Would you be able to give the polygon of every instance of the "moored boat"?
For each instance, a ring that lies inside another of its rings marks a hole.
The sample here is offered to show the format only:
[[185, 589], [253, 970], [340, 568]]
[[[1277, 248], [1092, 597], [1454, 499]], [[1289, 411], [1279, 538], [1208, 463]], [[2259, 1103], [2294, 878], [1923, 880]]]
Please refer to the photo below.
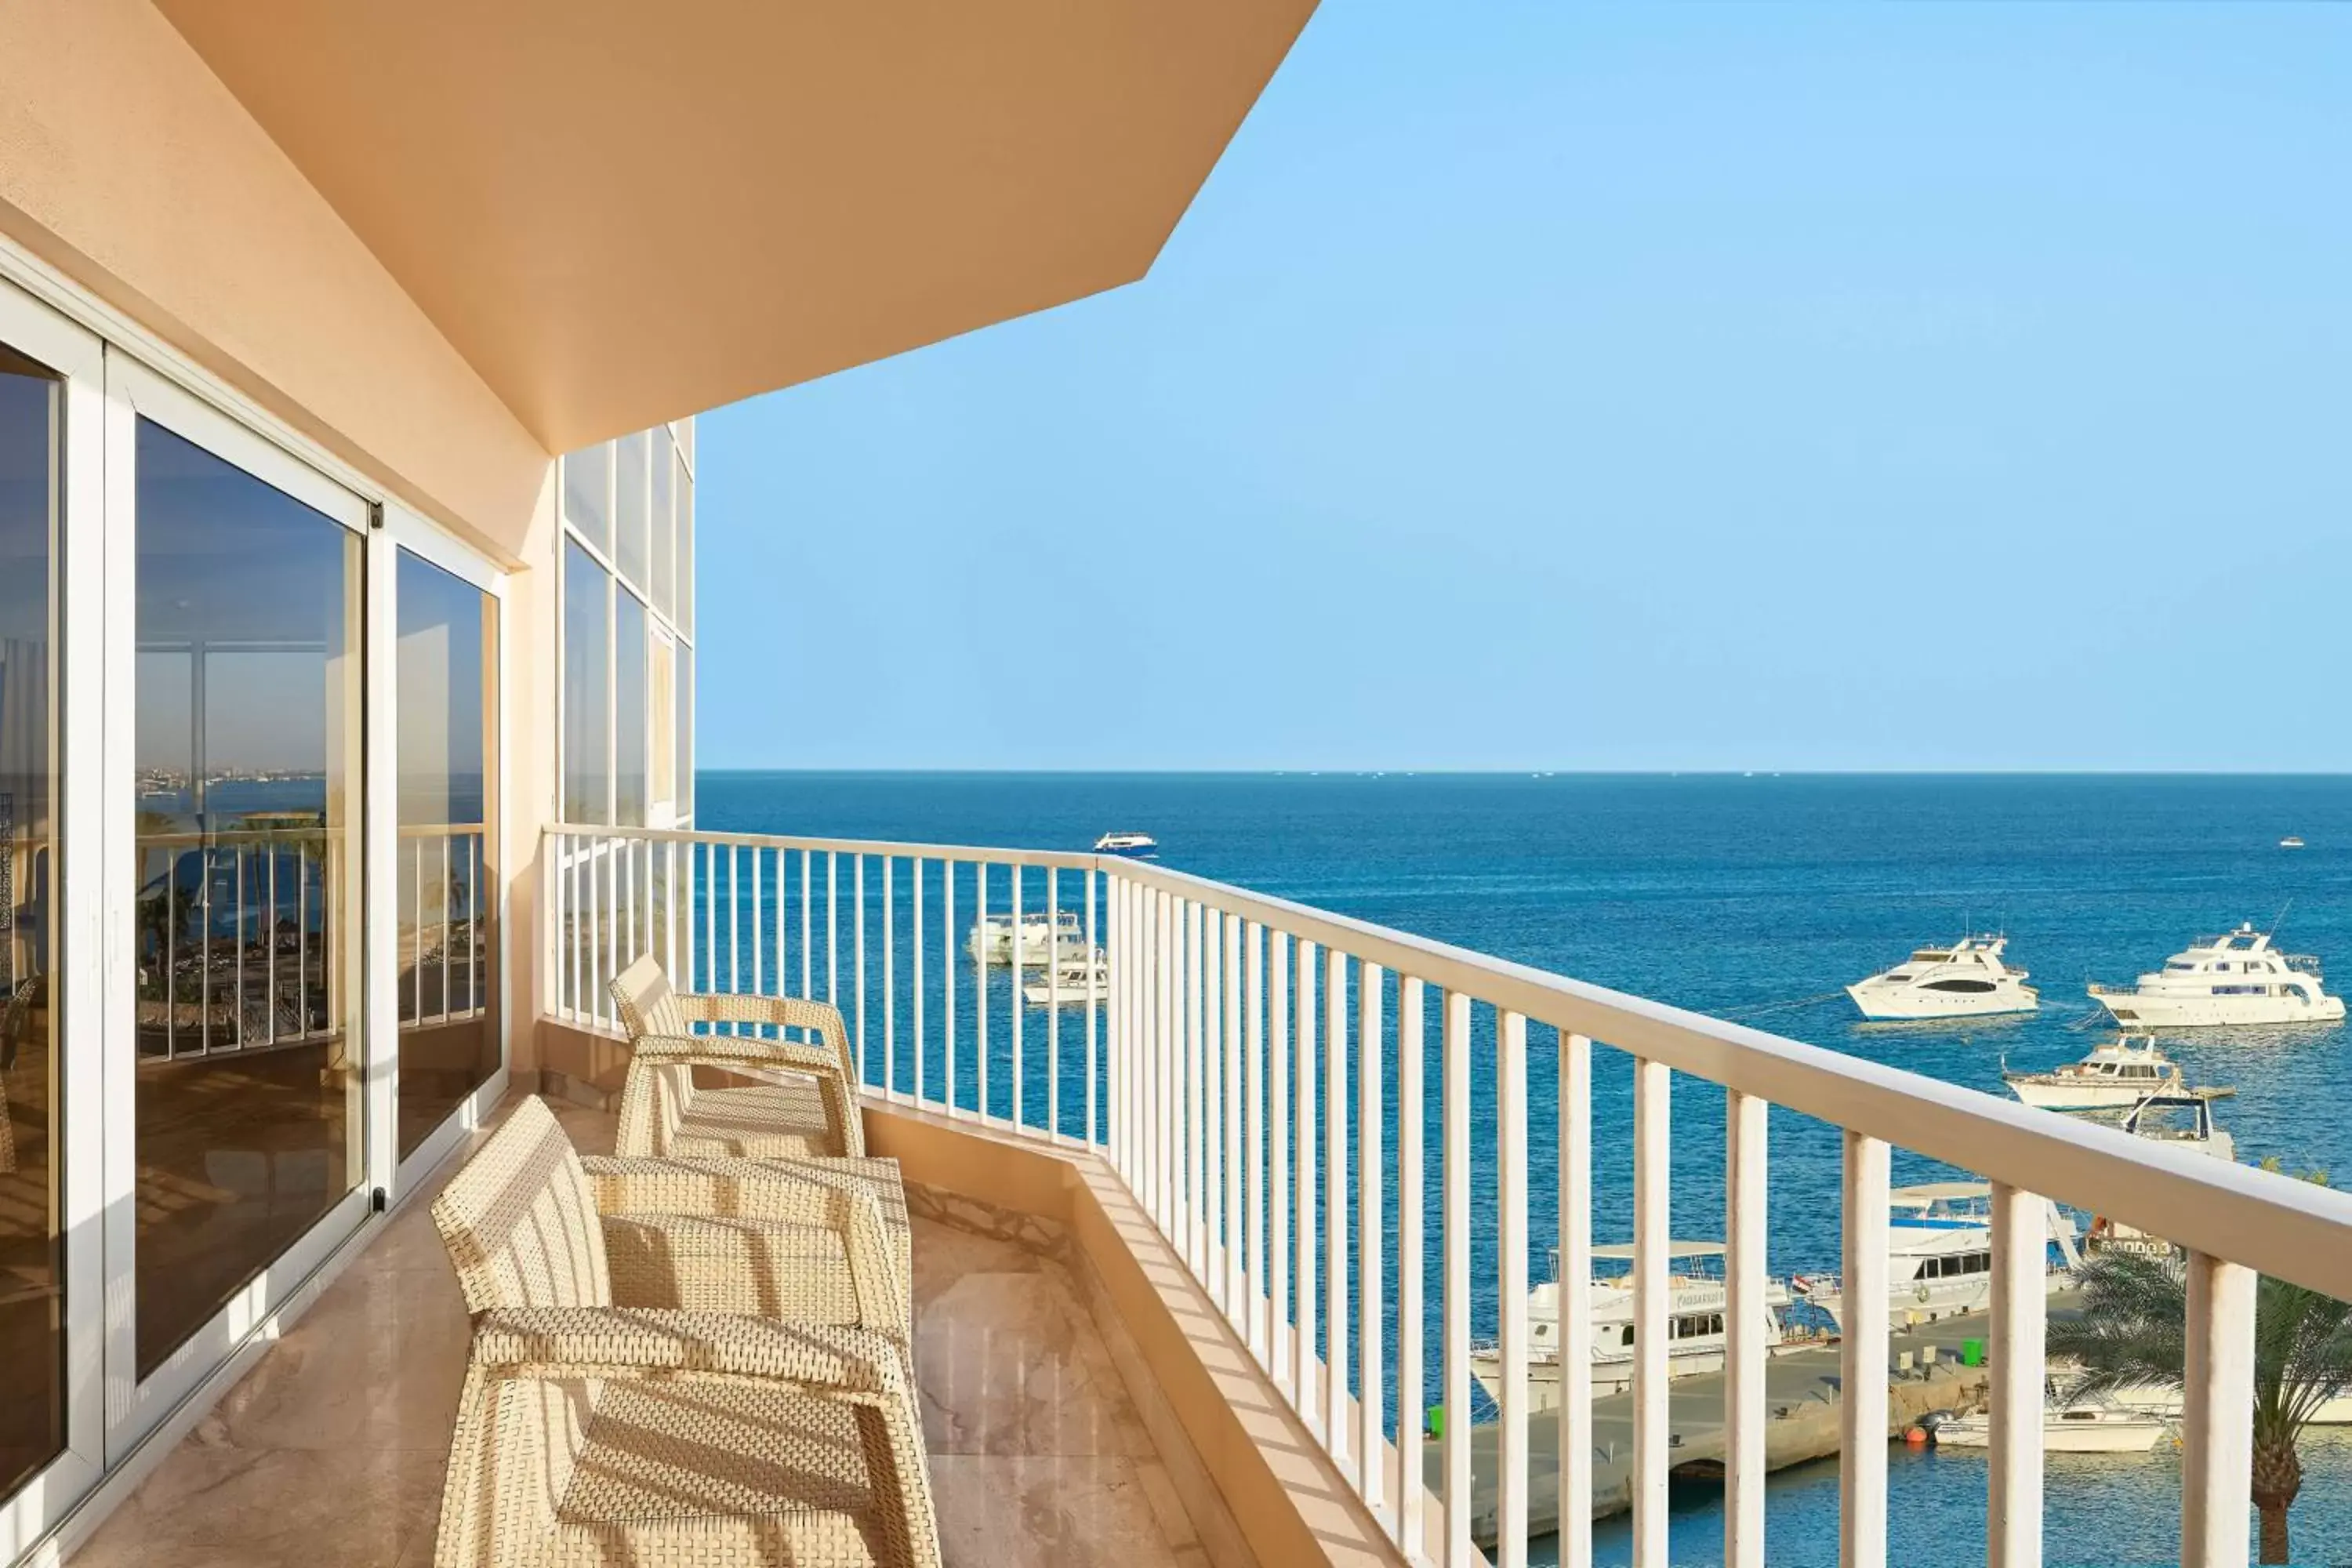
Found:
[[1847, 993], [1864, 1017], [1873, 1020], [1917, 1020], [2032, 1011], [2038, 1007], [2038, 992], [2024, 984], [2029, 973], [2004, 963], [2005, 938], [1999, 935], [1968, 936], [1948, 946], [1916, 949], [1904, 962], [1846, 987]]
[[1101, 835], [1093, 846], [1096, 852], [1142, 858], [1150, 856], [1157, 847], [1156, 838], [1139, 831], [1112, 831]]
[[2141, 974], [2132, 987], [2090, 984], [2087, 993], [2120, 1024], [2137, 1028], [2266, 1025], [2340, 1020], [2347, 1015], [2343, 1000], [2326, 992], [2319, 959], [2309, 955], [2287, 954], [2273, 948], [2270, 932], [2257, 932], [2250, 922], [2220, 935], [2196, 938], [2187, 949], [2168, 958], [2160, 970]]
[[2179, 1067], [2157, 1047], [2152, 1036], [2126, 1036], [2113, 1042], [2103, 1043], [2078, 1060], [2044, 1072], [2003, 1071], [2004, 1081], [2022, 1104], [2059, 1111], [2127, 1110], [2155, 1091], [2186, 1091]]

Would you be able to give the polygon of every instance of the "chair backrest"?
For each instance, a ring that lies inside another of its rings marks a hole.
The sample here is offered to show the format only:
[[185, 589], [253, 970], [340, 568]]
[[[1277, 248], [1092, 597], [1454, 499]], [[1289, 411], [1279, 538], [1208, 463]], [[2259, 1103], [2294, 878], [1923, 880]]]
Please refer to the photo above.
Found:
[[572, 1145], [542, 1100], [526, 1098], [436, 1199], [431, 1212], [458, 1277], [471, 1313], [496, 1308], [610, 1306], [613, 1299], [601, 1222], [589, 1181]]
[[633, 1041], [647, 1035], [681, 1037], [691, 1033], [691, 1027], [679, 1006], [663, 966], [649, 953], [639, 956], [609, 983], [608, 991], [615, 1002], [621, 1023]]

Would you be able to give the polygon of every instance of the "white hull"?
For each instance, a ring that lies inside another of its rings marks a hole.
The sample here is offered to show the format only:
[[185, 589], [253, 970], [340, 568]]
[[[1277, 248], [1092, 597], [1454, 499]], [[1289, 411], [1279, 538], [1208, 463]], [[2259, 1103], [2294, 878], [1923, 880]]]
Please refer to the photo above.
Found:
[[2011, 1079], [2008, 1084], [2020, 1101], [2027, 1106], [2058, 1111], [2128, 1110], [2157, 1085], [2145, 1082], [2088, 1082], [2078, 1079], [2065, 1082], [2038, 1082]]
[[[2144, 1412], [2108, 1407], [2051, 1410], [2044, 1412], [2043, 1449], [2052, 1453], [2146, 1453], [2155, 1447], [2168, 1428], [2167, 1421]], [[1987, 1415], [1964, 1415], [1948, 1419], [1936, 1427], [1935, 1437], [1938, 1447], [1989, 1448], [1990, 1422]]]
[[2315, 1004], [2297, 996], [2220, 996], [2188, 994], [2171, 995], [2153, 991], [2094, 991], [2091, 995], [2119, 1023], [2139, 1028], [2180, 1028], [2300, 1024], [2341, 1020], [2347, 1016], [2343, 999], [2328, 995]]
[[[1887, 1308], [1890, 1327], [1897, 1329], [1957, 1314], [1989, 1311], [1990, 1297], [1990, 1274], [1981, 1274], [1923, 1280], [1890, 1287]], [[1799, 1298], [1829, 1314], [1842, 1332], [1844, 1326], [1844, 1304], [1842, 1290], [1833, 1287], [1818, 1289], [1800, 1289]], [[2046, 1290], [2053, 1294], [2071, 1283], [2071, 1274], [2054, 1270], [2046, 1276]]]
[[[1557, 1357], [1530, 1358], [1528, 1373], [1529, 1408], [1536, 1413], [1558, 1408], [1561, 1396], [1560, 1367]], [[1669, 1380], [1721, 1372], [1726, 1353], [1719, 1343], [1710, 1348], [1669, 1351], [1668, 1366]], [[1631, 1389], [1633, 1363], [1630, 1357], [1606, 1361], [1595, 1360], [1591, 1368], [1591, 1393], [1595, 1398], [1625, 1393]], [[1503, 1389], [1499, 1355], [1490, 1351], [1474, 1350], [1470, 1360], [1473, 1375], [1488, 1395], [1500, 1403]], [[1767, 1353], [1776, 1353], [1780, 1347], [1774, 1346]]]
[[1865, 1019], [1875, 1021], [1911, 1021], [1952, 1017], [1994, 1016], [2038, 1010], [2038, 995], [2023, 986], [1975, 994], [1933, 992], [1911, 986], [1876, 986], [1863, 983], [1846, 987], [1847, 993]]

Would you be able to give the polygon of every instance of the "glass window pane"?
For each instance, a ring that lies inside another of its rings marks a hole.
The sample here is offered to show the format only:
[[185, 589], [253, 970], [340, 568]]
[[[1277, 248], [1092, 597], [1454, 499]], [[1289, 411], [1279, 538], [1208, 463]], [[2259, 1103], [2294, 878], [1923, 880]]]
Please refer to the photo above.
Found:
[[599, 446], [571, 454], [562, 459], [564, 511], [573, 529], [609, 557], [612, 549], [611, 460], [609, 446]]
[[404, 1160], [496, 1070], [499, 1064], [497, 901], [497, 605], [489, 595], [404, 551], [398, 556], [396, 689], [399, 827], [394, 891], [399, 911], [398, 1151]]
[[136, 433], [136, 874], [137, 984], [135, 1320], [138, 1373], [143, 1377], [341, 1198], [363, 1174], [358, 1007], [362, 550], [360, 535], [144, 418]]
[[596, 562], [575, 544], [566, 545], [563, 625], [564, 706], [562, 815], [567, 821], [583, 824], [609, 824], [608, 747], [611, 578]]
[[675, 643], [666, 636], [656, 636], [651, 639], [651, 720], [649, 743], [651, 800], [657, 805], [675, 803]]
[[674, 621], [676, 569], [673, 498], [677, 462], [665, 432], [656, 431], [651, 463], [651, 520], [652, 556], [649, 584], [653, 607], [660, 616]]
[[47, 978], [54, 950], [55, 791], [51, 691], [54, 507], [58, 493], [59, 384], [49, 371], [0, 346], [0, 1498], [62, 1451], [65, 1438], [64, 1331], [68, 1306], [92, 1312], [96, 1303], [65, 1300], [63, 1240], [58, 1197], [61, 1152], [52, 1142], [58, 1082], [58, 1016]]
[[693, 721], [695, 696], [693, 679], [694, 658], [692, 648], [681, 644], [677, 650], [677, 681], [675, 710], [677, 755], [676, 767], [676, 813], [681, 821], [690, 816], [693, 809], [695, 776], [694, 772]]
[[647, 619], [644, 605], [630, 593], [617, 593], [614, 634], [614, 773], [615, 820], [620, 826], [640, 826], [646, 824], [647, 773]]
[[650, 551], [647, 541], [647, 436], [642, 432], [620, 438], [614, 445], [616, 546], [615, 564], [621, 575], [642, 594], [647, 581]]
[[690, 471], [682, 466], [678, 472], [676, 501], [677, 554], [677, 626], [690, 637], [693, 631], [694, 567], [694, 479]]

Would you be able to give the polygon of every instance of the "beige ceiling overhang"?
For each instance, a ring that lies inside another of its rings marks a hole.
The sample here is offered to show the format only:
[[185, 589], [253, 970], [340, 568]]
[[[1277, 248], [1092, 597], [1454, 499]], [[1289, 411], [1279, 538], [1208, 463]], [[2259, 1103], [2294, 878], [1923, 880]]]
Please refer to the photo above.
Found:
[[769, 0], [158, 0], [165, 16], [489, 387], [550, 450], [558, 451], [886, 356], [1139, 279], [1146, 270], [1311, 12], [1313, 0], [842, 0], [818, 5]]

